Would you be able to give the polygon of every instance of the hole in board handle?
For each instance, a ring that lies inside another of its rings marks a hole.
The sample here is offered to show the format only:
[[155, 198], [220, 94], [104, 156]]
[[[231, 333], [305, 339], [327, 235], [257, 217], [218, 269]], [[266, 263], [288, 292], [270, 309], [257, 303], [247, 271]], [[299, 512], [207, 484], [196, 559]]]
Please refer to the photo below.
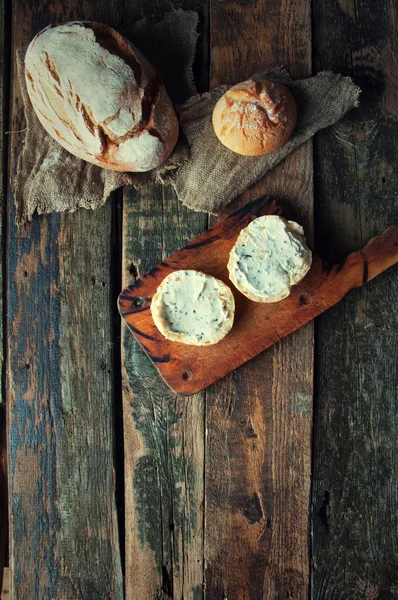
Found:
[[140, 296], [135, 298], [132, 300], [132, 306], [135, 308], [140, 308], [144, 307], [147, 302], [147, 298], [143, 297], [144, 296]]
[[303, 293], [300, 297], [300, 305], [307, 305], [311, 303], [312, 302], [312, 298], [310, 294], [306, 293]]

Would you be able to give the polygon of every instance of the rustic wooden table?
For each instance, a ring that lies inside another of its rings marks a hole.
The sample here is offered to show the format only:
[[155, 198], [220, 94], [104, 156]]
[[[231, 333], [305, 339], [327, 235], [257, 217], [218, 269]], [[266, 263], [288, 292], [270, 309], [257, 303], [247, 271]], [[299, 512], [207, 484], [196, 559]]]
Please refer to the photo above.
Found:
[[[388, 600], [398, 598], [398, 561], [397, 310], [398, 279], [396, 267], [348, 296], [339, 305], [192, 399], [171, 394], [119, 319], [115, 302], [121, 288], [209, 226], [208, 216], [184, 209], [170, 189], [151, 186], [139, 193], [129, 188], [119, 192], [100, 211], [35, 217], [31, 225], [16, 229], [13, 214], [13, 180], [25, 126], [15, 71], [15, 51], [48, 24], [74, 19], [105, 21], [129, 37], [130, 25], [146, 14], [160, 16], [176, 8], [198, 10], [201, 19], [195, 73], [198, 89], [240, 81], [263, 66], [285, 65], [294, 77], [305, 77], [325, 68], [351, 75], [362, 88], [361, 105], [334, 128], [319, 133], [234, 204], [242, 203], [262, 192], [274, 195], [304, 224], [319, 253], [331, 261], [359, 248], [397, 219], [398, 159], [398, 4], [393, 0], [289, 0], [145, 0], [50, 1], [0, 0], [4, 49], [0, 66], [3, 91], [0, 100], [3, 109], [1, 159], [9, 174], [1, 180], [3, 209], [5, 395], [0, 410], [0, 574], [5, 560], [10, 567], [11, 598], [28, 600], [67, 599], [182, 599], [235, 600], [251, 599]], [[7, 552], [7, 518], [5, 406], [7, 410], [9, 543]]]

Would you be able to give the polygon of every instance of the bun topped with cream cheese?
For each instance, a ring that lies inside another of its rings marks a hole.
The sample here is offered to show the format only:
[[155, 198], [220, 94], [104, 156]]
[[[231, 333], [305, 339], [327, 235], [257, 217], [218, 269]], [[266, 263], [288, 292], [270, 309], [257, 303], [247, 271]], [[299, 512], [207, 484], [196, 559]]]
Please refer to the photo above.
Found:
[[235, 244], [231, 251], [228, 266], [230, 279], [237, 288], [247, 297], [256, 302], [278, 302], [289, 295], [292, 286], [302, 280], [310, 268], [312, 260], [312, 254], [306, 243], [303, 228], [296, 223], [277, 216], [271, 215], [257, 218], [241, 231]]
[[214, 277], [195, 270], [179, 270], [171, 273], [163, 280], [152, 299], [151, 312], [156, 326], [165, 337], [170, 340], [196, 346], [215, 344], [225, 337], [232, 327], [234, 318], [235, 306], [234, 298], [230, 288], [221, 281]]

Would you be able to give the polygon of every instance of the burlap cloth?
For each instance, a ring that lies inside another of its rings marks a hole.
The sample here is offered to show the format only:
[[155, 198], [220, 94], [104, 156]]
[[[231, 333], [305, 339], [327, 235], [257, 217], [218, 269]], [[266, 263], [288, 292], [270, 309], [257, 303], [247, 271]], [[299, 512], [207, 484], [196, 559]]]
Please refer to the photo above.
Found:
[[196, 12], [179, 10], [170, 13], [159, 22], [147, 18], [136, 23], [129, 36], [133, 42], [147, 57], [162, 78], [171, 98], [178, 106], [182, 131], [176, 149], [162, 167], [147, 174], [123, 174], [99, 168], [71, 155], [46, 133], [36, 117], [27, 94], [23, 70], [26, 47], [17, 51], [17, 65], [27, 127], [23, 148], [19, 159], [15, 185], [16, 221], [20, 224], [32, 219], [34, 212], [73, 211], [80, 207], [95, 209], [104, 204], [112, 191], [123, 185], [139, 186], [151, 179], [173, 184], [180, 200], [191, 209], [215, 213], [222, 212], [231, 200], [264, 175], [291, 152], [321, 129], [336, 123], [351, 109], [358, 105], [359, 89], [350, 78], [328, 72], [322, 72], [312, 78], [294, 81], [283, 68], [258, 72], [257, 77], [275, 79], [288, 85], [298, 105], [298, 121], [292, 137], [282, 148], [261, 157], [242, 157], [225, 148], [215, 136], [211, 121], [212, 109], [228, 86], [220, 86], [208, 93], [192, 96], [195, 92], [192, 70], [197, 39], [198, 16]]

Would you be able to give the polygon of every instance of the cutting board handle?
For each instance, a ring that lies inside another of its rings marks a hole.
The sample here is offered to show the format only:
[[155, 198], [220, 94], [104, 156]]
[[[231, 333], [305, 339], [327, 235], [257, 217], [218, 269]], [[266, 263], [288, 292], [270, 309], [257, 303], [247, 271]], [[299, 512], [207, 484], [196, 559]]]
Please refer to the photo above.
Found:
[[371, 239], [367, 245], [360, 251], [364, 262], [363, 279], [362, 284], [364, 284], [398, 262], [398, 226], [389, 226], [382, 234]]

